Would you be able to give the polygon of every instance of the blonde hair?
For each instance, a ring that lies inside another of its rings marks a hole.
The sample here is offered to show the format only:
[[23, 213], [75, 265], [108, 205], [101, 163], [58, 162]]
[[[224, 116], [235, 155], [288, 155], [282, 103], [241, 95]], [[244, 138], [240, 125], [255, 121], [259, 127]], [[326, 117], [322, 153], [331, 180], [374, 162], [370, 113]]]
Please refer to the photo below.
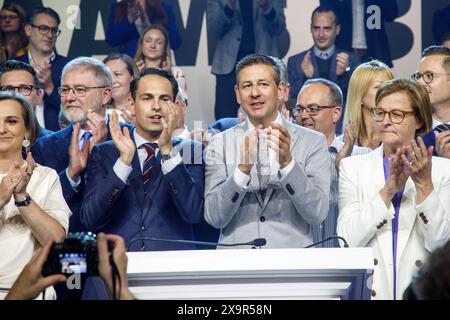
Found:
[[385, 76], [390, 80], [394, 78], [394, 77], [389, 67], [385, 64], [377, 60], [372, 60], [372, 61], [364, 63], [358, 66], [353, 73], [350, 79], [349, 85], [344, 116], [344, 128], [350, 121], [353, 125], [355, 138], [359, 141], [362, 132], [366, 132], [365, 125], [363, 121], [361, 104], [364, 97], [370, 88], [373, 80], [377, 75], [381, 74]]

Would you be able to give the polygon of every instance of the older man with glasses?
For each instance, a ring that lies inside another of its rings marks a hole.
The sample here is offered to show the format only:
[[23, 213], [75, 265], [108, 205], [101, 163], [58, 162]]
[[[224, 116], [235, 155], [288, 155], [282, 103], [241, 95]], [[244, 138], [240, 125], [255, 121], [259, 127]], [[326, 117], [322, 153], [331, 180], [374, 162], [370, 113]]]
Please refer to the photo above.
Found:
[[433, 130], [428, 133], [423, 137], [426, 146], [435, 145], [434, 154], [443, 157], [450, 158], [450, 49], [443, 46], [432, 46], [423, 50], [422, 59], [419, 64], [417, 72], [410, 77], [424, 85], [429, 95], [432, 109], [433, 123]]
[[337, 219], [339, 214], [338, 203], [338, 169], [340, 160], [350, 155], [367, 153], [372, 151], [368, 148], [354, 146], [355, 139], [351, 134], [351, 130], [346, 128], [344, 136], [345, 143], [335, 136], [336, 126], [342, 114], [342, 107], [343, 101], [342, 92], [338, 85], [326, 79], [320, 78], [307, 80], [300, 90], [297, 99], [297, 104], [291, 111], [298, 125], [323, 133], [327, 140], [331, 174], [331, 179], [329, 203], [328, 215], [324, 221], [317, 225], [311, 225], [312, 232], [314, 243], [323, 242], [319, 247], [339, 247], [339, 243], [337, 238], [329, 238], [336, 235], [336, 231]]
[[29, 64], [35, 68], [41, 87], [44, 91], [44, 118], [45, 122], [43, 125], [48, 129], [54, 131], [59, 130], [58, 117], [61, 101], [56, 89], [61, 82], [61, 72], [63, 68], [69, 60], [67, 58], [57, 54], [55, 49], [56, 41], [61, 32], [59, 29], [60, 19], [59, 15], [51, 8], [43, 7], [38, 7], [28, 15], [25, 30], [26, 34], [29, 39], [29, 44], [28, 49], [23, 55], [16, 58], [18, 60]]

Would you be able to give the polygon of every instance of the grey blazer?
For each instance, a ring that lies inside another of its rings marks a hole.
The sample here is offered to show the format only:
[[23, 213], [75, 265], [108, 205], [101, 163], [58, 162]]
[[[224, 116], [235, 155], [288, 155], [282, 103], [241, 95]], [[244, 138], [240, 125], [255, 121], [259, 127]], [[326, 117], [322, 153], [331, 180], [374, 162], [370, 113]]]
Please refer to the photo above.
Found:
[[293, 169], [281, 179], [279, 173], [270, 183], [263, 201], [259, 191], [250, 191], [255, 189], [252, 185], [257, 183], [258, 179], [255, 165], [251, 171], [249, 188], [244, 190], [236, 184], [233, 175], [239, 162], [240, 156], [239, 146], [248, 128], [248, 122], [242, 123], [213, 137], [206, 151], [205, 208], [205, 220], [214, 227], [221, 229], [219, 242], [228, 243], [247, 242], [257, 238], [265, 238], [267, 242], [265, 248], [289, 248], [302, 247], [312, 243], [312, 236], [310, 230], [310, 224], [318, 224], [324, 220], [328, 212], [328, 204], [330, 184], [330, 171], [326, 140], [324, 135], [288, 122], [283, 117], [281, 124], [287, 128], [291, 136], [291, 152], [295, 161]]
[[[231, 73], [236, 63], [242, 32], [242, 16], [241, 16], [239, 0], [237, 0], [235, 13], [230, 20], [224, 10], [228, 0], [207, 0], [207, 27], [208, 33], [217, 39], [217, 44], [214, 52], [212, 64], [212, 73], [218, 75], [228, 74]], [[285, 0], [272, 0], [272, 4], [277, 16], [270, 22], [264, 15], [263, 11], [257, 3], [253, 0], [254, 20], [255, 52], [256, 53], [279, 57], [279, 49], [277, 44], [276, 37], [282, 34], [286, 30], [285, 15], [284, 17]]]

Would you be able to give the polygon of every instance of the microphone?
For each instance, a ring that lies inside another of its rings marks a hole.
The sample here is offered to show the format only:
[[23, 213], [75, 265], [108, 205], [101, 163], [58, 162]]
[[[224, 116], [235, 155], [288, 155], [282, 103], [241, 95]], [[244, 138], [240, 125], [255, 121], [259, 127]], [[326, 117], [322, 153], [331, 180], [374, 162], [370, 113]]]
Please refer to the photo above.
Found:
[[314, 247], [325, 242], [327, 242], [335, 239], [342, 240], [344, 242], [344, 246], [345, 248], [349, 247], [347, 241], [346, 242], [345, 238], [338, 236], [331, 236], [325, 239], [312, 244], [305, 247], [303, 248], [309, 248]]
[[251, 246], [260, 247], [265, 246], [267, 242], [265, 238], [257, 238], [251, 241], [242, 243], [235, 243], [231, 244], [221, 243], [209, 242], [201, 241], [185, 240], [169, 239], [150, 237], [145, 237], [139, 238], [132, 239], [128, 245], [127, 252], [133, 243], [140, 241], [149, 241], [166, 242], [186, 244], [191, 244], [216, 247], [219, 246], [227, 247], [244, 246]]

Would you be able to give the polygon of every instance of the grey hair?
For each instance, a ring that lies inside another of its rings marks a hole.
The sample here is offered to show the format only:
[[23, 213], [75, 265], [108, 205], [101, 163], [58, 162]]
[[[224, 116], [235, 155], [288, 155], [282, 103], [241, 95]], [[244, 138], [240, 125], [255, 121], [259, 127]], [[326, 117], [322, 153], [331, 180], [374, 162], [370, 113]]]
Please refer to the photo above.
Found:
[[108, 67], [102, 62], [96, 59], [89, 57], [79, 57], [72, 60], [66, 64], [62, 71], [62, 79], [64, 79], [65, 74], [76, 69], [87, 69], [93, 72], [96, 79], [99, 85], [102, 85], [110, 87], [112, 86], [112, 76], [110, 71]]
[[268, 56], [271, 58], [272, 58], [280, 71], [280, 78], [286, 85], [289, 84], [288, 80], [287, 67], [285, 63], [279, 58], [272, 56]]
[[247, 67], [255, 65], [267, 65], [272, 67], [274, 80], [277, 86], [278, 86], [281, 80], [281, 72], [278, 65], [276, 63], [271, 57], [265, 55], [259, 54], [250, 54], [243, 58], [237, 63], [236, 68], [236, 84], [239, 84], [239, 75], [242, 70]]
[[330, 103], [338, 106], [341, 107], [343, 106], [343, 96], [342, 91], [338, 85], [331, 81], [323, 78], [313, 78], [315, 79], [310, 79], [305, 82], [301, 90], [307, 86], [309, 85], [313, 85], [318, 84], [323, 85], [329, 88], [330, 92]]

